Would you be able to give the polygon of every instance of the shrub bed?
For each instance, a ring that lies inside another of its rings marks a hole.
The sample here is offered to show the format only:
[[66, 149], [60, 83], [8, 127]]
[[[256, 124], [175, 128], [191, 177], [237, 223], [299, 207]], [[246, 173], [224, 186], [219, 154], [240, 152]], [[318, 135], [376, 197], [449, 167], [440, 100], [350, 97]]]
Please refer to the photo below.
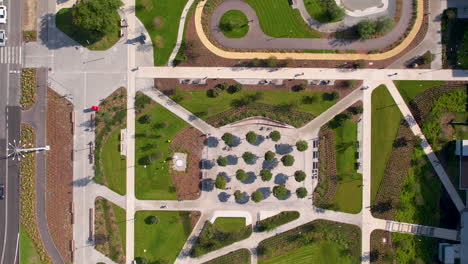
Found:
[[250, 251], [247, 249], [243, 248], [229, 253], [225, 255], [219, 257], [203, 263], [204, 264], [250, 264], [251, 262], [250, 255]]
[[280, 226], [295, 220], [299, 218], [300, 214], [296, 211], [286, 211], [262, 220], [257, 222], [257, 223], [256, 227], [258, 232], [270, 231]]
[[[36, 163], [35, 154], [33, 152], [25, 154], [25, 158], [21, 159], [20, 168], [20, 223], [33, 242], [36, 251], [40, 257], [41, 261], [45, 263], [52, 263], [52, 262], [46, 251], [41, 239], [37, 225], [36, 210]], [[21, 142], [25, 145], [35, 145], [35, 133], [32, 127], [26, 124], [21, 124]]]
[[314, 191], [313, 198], [314, 204], [318, 207], [324, 208], [328, 208], [331, 204], [336, 192], [338, 183], [336, 167], [336, 156], [334, 140], [334, 131], [324, 125], [319, 132], [319, 157], [320, 155], [319, 164], [318, 185]]
[[210, 222], [206, 221], [203, 229], [193, 247], [191, 254], [192, 257], [199, 257], [205, 254], [223, 247], [227, 246], [236, 242], [247, 238], [251, 235], [252, 231], [252, 227], [249, 225], [236, 232], [223, 232], [217, 228]]
[[22, 69], [21, 76], [21, 92], [20, 103], [23, 110], [25, 110], [29, 109], [35, 104], [36, 98], [36, 69], [34, 68], [24, 68], [26, 69]]

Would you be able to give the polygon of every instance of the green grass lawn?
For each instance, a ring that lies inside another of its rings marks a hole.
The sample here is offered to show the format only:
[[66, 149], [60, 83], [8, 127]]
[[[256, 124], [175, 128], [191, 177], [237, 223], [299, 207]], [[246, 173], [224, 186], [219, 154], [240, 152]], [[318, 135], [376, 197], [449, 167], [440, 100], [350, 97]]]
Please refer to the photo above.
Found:
[[[168, 211], [164, 212], [160, 211], [137, 211], [135, 215], [135, 242], [134, 246], [135, 252], [135, 257], [144, 257], [151, 263], [157, 263], [157, 261], [162, 261], [159, 263], [173, 263], [191, 232], [192, 228], [190, 222], [190, 212], [180, 212]], [[146, 224], [144, 220], [149, 216], [155, 216], [159, 218], [159, 223], [151, 225]]]
[[[327, 11], [327, 7], [324, 6], [321, 2], [321, 0], [304, 0], [304, 4], [307, 10], [307, 11], [312, 18], [322, 23], [326, 23], [337, 22], [341, 20], [332, 20], [329, 15]], [[330, 4], [336, 5], [334, 1], [335, 0], [330, 0]]]
[[420, 81], [407, 80], [403, 81], [395, 81], [395, 84], [399, 91], [401, 95], [407, 104], [414, 98], [419, 94], [427, 89], [444, 83], [444, 81]]
[[362, 175], [356, 172], [356, 155], [357, 149], [355, 143], [357, 140], [357, 122], [347, 121], [340, 127], [334, 129], [335, 138], [336, 160], [337, 172], [339, 180], [335, 197], [332, 203], [336, 206], [339, 211], [350, 213], [360, 213], [362, 206]]
[[215, 227], [224, 232], [234, 232], [238, 231], [246, 226], [246, 223], [245, 218], [241, 217], [219, 217], [215, 219], [214, 225]]
[[116, 219], [119, 230], [120, 237], [123, 247], [124, 253], [126, 249], [126, 211], [120, 207], [112, 203], [110, 203], [112, 206]]
[[119, 140], [120, 136], [121, 128], [116, 128], [110, 135], [106, 141], [103, 145], [101, 153], [101, 160], [103, 167], [103, 171], [106, 179], [107, 185], [110, 189], [122, 195], [126, 195], [126, 161], [125, 156], [120, 155], [120, 142]]
[[183, 10], [188, 0], [136, 0], [136, 15], [144, 25], [150, 36], [153, 44], [154, 52], [154, 64], [157, 66], [161, 66], [166, 65], [171, 54], [176, 44], [180, 18]]
[[[177, 198], [174, 186], [168, 172], [168, 163], [164, 161], [169, 157], [170, 153], [168, 140], [172, 140], [178, 131], [189, 125], [186, 122], [176, 116], [161, 105], [157, 104], [147, 112], [136, 117], [136, 129], [135, 152], [136, 163], [135, 170], [135, 194], [138, 199], [147, 200], [176, 200]], [[162, 156], [156, 159], [152, 164], [145, 166], [140, 164], [140, 159], [148, 155], [158, 152]], [[152, 122], [149, 124], [141, 124], [137, 119], [146, 113], [152, 117]], [[155, 124], [165, 124], [165, 128], [154, 129]]]
[[32, 240], [22, 226], [20, 226], [20, 235], [19, 239], [20, 239], [19, 243], [20, 249], [20, 264], [41, 264], [44, 262], [41, 262], [39, 254], [36, 251], [34, 244]]
[[[190, 91], [188, 98], [178, 103], [191, 112], [197, 115], [203, 119], [206, 119], [212, 116], [232, 108], [231, 104], [234, 99], [238, 99], [246, 95], [255, 93], [251, 91], [242, 91], [237, 93], [231, 94], [224, 92], [219, 96], [215, 98], [211, 98], [207, 96], [205, 91]], [[264, 91], [262, 99], [257, 102], [273, 105], [295, 102], [300, 102], [304, 96], [317, 96], [317, 102], [310, 104], [299, 104], [297, 108], [298, 111], [306, 112], [317, 116], [336, 103], [336, 101], [324, 101], [322, 98], [323, 92], [312, 92], [274, 91]]]
[[372, 141], [371, 152], [371, 157], [372, 161], [371, 166], [371, 178], [372, 182], [371, 187], [371, 197], [373, 202], [383, 177], [387, 162], [389, 158], [393, 146], [393, 142], [396, 136], [402, 118], [402, 114], [385, 86], [381, 85], [372, 92], [372, 120], [371, 137]]
[[242, 38], [247, 34], [249, 30], [248, 19], [244, 13], [239, 10], [230, 10], [223, 14], [220, 20], [219, 26], [222, 32], [226, 37], [233, 38]]
[[357, 263], [347, 255], [342, 254], [343, 247], [339, 244], [332, 241], [321, 240], [306, 246], [300, 247], [282, 254], [275, 257], [270, 258], [263, 261], [259, 261], [259, 263], [264, 264], [287, 264], [291, 263], [300, 264], [307, 264], [312, 263], [316, 264], [323, 263], [323, 264], [336, 263], [344, 264], [349, 263]]
[[[101, 38], [97, 39], [90, 34], [83, 30], [75, 27], [72, 25], [71, 8], [62, 8], [57, 12], [55, 21], [57, 28], [64, 32], [68, 36], [83, 46], [91, 50], [106, 50], [113, 46], [119, 39], [119, 34], [118, 29], [114, 32], [110, 32]], [[116, 11], [114, 17], [114, 23], [118, 24], [120, 20], [120, 17]]]
[[289, 4], [288, 0], [245, 0], [256, 12], [263, 32], [267, 35], [278, 38], [318, 38], [321, 36], [319, 32], [312, 29], [303, 19], [297, 9], [293, 9]]
[[395, 257], [396, 263], [439, 263], [437, 255], [438, 255], [438, 244], [443, 241], [436, 238], [427, 237], [421, 236], [417, 236], [409, 234], [396, 233], [392, 233], [393, 244], [397, 245]]

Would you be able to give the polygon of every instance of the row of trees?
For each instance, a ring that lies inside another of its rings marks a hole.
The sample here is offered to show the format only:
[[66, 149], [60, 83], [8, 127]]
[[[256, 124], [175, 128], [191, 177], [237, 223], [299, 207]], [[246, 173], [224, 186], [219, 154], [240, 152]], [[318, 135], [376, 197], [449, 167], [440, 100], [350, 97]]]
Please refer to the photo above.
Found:
[[231, 94], [233, 94], [241, 91], [243, 87], [243, 85], [239, 83], [233, 85], [229, 85], [229, 84], [225, 82], [215, 86], [214, 88], [208, 90], [207, 92], [207, 96], [213, 98], [215, 98], [221, 95], [225, 91]]
[[[283, 199], [288, 195], [290, 191], [283, 185], [278, 185], [273, 188], [273, 195], [279, 199]], [[257, 203], [263, 200], [264, 199], [264, 195], [263, 194], [260, 190], [256, 190], [250, 196], [252, 200], [253, 201]], [[247, 198], [247, 194], [246, 193], [239, 190], [234, 191], [234, 197], [236, 201], [242, 201], [246, 199]], [[306, 188], [302, 187], [300, 187], [296, 189], [296, 193], [297, 197], [301, 199], [307, 196], [308, 192]]]

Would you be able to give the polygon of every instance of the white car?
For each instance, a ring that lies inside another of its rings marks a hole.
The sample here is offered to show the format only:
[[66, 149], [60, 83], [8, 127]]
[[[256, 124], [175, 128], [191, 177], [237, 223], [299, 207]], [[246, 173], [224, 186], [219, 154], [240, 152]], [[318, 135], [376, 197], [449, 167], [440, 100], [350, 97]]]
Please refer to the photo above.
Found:
[[6, 6], [2, 5], [0, 5], [0, 24], [6, 24], [7, 22], [7, 10]]
[[5, 46], [6, 42], [7, 37], [6, 39], [6, 37], [5, 30], [0, 30], [0, 47], [1, 47]]

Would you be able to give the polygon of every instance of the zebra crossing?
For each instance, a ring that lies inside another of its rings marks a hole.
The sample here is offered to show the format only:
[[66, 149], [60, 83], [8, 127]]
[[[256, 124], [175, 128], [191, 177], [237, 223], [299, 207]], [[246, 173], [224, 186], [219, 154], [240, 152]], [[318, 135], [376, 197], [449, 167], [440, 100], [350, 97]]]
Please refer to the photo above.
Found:
[[22, 47], [20, 46], [7, 46], [5, 47], [0, 47], [0, 64], [21, 64], [22, 60]]

